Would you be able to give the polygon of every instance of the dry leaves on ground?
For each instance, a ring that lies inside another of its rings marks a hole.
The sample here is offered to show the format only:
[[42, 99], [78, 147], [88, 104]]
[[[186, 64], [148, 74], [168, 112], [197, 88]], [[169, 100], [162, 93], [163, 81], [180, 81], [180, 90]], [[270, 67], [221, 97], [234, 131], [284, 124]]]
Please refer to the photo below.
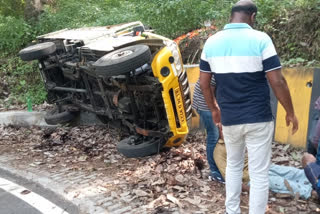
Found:
[[[0, 154], [15, 154], [18, 162], [30, 167], [37, 167], [49, 170], [54, 170], [63, 167], [69, 167], [74, 170], [88, 171], [99, 171], [102, 176], [111, 178], [113, 182], [103, 186], [114, 196], [124, 203], [146, 208], [151, 213], [170, 213], [177, 209], [182, 213], [196, 212], [201, 213], [224, 213], [224, 185], [207, 179], [208, 169], [205, 153], [205, 136], [200, 132], [189, 135], [184, 144], [177, 148], [172, 148], [159, 154], [149, 157], [134, 159], [129, 159], [124, 157], [116, 151], [116, 144], [124, 135], [117, 130], [102, 126], [92, 126], [90, 127], [65, 127], [42, 129], [36, 127], [30, 128], [0, 127]], [[269, 206], [269, 213], [316, 213], [319, 206], [315, 199], [303, 200], [296, 200], [292, 197], [270, 193]], [[298, 161], [302, 155], [302, 151], [285, 145], [273, 144], [273, 162], [278, 164], [296, 166], [300, 166]], [[241, 197], [242, 209], [246, 213], [248, 206], [248, 194], [244, 193]]]

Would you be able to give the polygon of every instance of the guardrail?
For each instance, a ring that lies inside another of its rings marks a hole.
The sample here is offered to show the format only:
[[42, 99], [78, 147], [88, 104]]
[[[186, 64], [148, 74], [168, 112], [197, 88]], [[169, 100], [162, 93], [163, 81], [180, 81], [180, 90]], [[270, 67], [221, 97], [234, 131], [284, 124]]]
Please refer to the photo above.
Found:
[[[293, 136], [290, 131], [290, 127], [287, 127], [285, 123], [285, 112], [282, 106], [279, 105], [271, 89], [271, 104], [273, 113], [275, 120], [275, 131], [274, 140], [281, 143], [290, 144], [297, 147], [306, 147], [308, 136], [310, 133], [312, 118], [314, 111], [314, 102], [320, 95], [320, 69], [314, 68], [296, 67], [298, 68], [284, 68], [282, 71], [287, 81], [291, 94], [295, 112], [299, 120], [299, 131]], [[196, 83], [199, 77], [199, 65], [183, 65], [187, 72], [189, 84], [191, 91], [191, 96], [193, 96], [193, 91]], [[191, 129], [196, 129], [200, 127], [200, 121], [198, 116], [192, 117], [191, 125]]]

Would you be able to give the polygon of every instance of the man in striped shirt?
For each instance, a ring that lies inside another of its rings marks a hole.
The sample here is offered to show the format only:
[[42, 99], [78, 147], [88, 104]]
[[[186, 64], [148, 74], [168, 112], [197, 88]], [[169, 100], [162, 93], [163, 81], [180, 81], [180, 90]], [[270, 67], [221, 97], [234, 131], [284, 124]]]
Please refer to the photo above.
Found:
[[[227, 153], [226, 184], [226, 213], [231, 214], [241, 213], [240, 206], [240, 199], [245, 148], [248, 150], [250, 185], [249, 214], [264, 214], [266, 209], [269, 186], [268, 175], [271, 159], [271, 146], [273, 135], [274, 125], [271, 111], [269, 89], [267, 81], [268, 80], [275, 94], [287, 113], [285, 119], [288, 126], [292, 123], [292, 134], [298, 130], [298, 121], [295, 115], [288, 86], [281, 72], [281, 64], [271, 39], [267, 34], [252, 29], [257, 11], [256, 5], [251, 0], [243, 0], [238, 2], [232, 7], [230, 23], [225, 26], [223, 30], [213, 35], [207, 40], [202, 53], [200, 64], [200, 86], [215, 123], [220, 127], [220, 109], [222, 127]], [[216, 97], [218, 105], [213, 102], [210, 81], [213, 74], [216, 81]]]
[[[210, 169], [210, 175], [209, 177], [214, 180], [216, 180], [220, 182], [224, 182], [224, 180], [214, 160], [213, 155], [214, 150], [217, 142], [219, 138], [219, 131], [215, 124], [214, 123], [211, 114], [211, 112], [207, 105], [201, 90], [199, 80], [198, 80], [195, 86], [193, 97], [193, 101], [192, 106], [198, 113], [200, 117], [201, 122], [205, 127], [207, 135], [207, 139], [206, 140], [207, 142], [206, 147], [207, 159]], [[213, 94], [215, 93], [215, 85], [216, 85], [214, 77], [212, 76], [210, 84], [210, 88]]]

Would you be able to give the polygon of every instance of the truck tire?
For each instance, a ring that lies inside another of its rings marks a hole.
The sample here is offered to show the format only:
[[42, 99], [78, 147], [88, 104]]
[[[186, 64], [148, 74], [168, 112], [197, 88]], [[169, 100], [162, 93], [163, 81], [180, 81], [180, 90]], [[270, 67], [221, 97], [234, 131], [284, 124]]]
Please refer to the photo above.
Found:
[[158, 153], [165, 143], [165, 141], [161, 138], [148, 137], [136, 136], [131, 136], [129, 137], [124, 139], [120, 141], [117, 145], [117, 150], [125, 156], [129, 158], [135, 158], [149, 156]]
[[72, 112], [67, 110], [63, 110], [60, 112], [59, 113], [58, 108], [55, 108], [50, 111], [48, 111], [44, 117], [45, 122], [50, 125], [64, 124], [69, 122], [73, 120], [76, 117], [77, 113], [78, 112]]
[[147, 45], [135, 45], [133, 46], [125, 47], [107, 54], [102, 57], [96, 61], [93, 65], [95, 74], [98, 76], [113, 76], [126, 74], [138, 68], [151, 61], [151, 51]]
[[55, 43], [51, 42], [44, 42], [46, 43], [41, 43], [30, 46], [21, 50], [19, 53], [20, 58], [24, 61], [28, 61], [37, 60], [47, 56], [55, 52], [56, 51], [56, 47]]

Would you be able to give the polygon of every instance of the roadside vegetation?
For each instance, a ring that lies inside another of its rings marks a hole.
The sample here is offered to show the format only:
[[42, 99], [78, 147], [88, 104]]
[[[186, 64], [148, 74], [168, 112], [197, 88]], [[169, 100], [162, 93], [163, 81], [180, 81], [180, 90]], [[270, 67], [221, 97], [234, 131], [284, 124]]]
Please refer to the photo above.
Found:
[[[238, 0], [164, 0], [160, 1], [144, 0], [43, 0], [39, 1], [31, 0], [0, 0], [0, 81], [4, 84], [0, 85], [0, 105], [24, 104], [29, 96], [35, 104], [40, 104], [45, 100], [46, 94], [37, 68], [37, 64], [33, 62], [27, 63], [21, 61], [17, 55], [19, 50], [29, 44], [39, 35], [61, 29], [89, 26], [98, 26], [109, 25], [139, 20], [153, 28], [155, 32], [173, 39], [192, 30], [204, 27], [205, 21], [209, 21], [219, 29], [227, 22], [231, 5]], [[320, 0], [256, 0], [259, 10], [257, 21], [257, 28], [265, 31], [273, 38], [279, 53], [284, 64], [293, 64], [315, 66], [320, 59], [320, 23], [319, 19], [320, 11]]]

